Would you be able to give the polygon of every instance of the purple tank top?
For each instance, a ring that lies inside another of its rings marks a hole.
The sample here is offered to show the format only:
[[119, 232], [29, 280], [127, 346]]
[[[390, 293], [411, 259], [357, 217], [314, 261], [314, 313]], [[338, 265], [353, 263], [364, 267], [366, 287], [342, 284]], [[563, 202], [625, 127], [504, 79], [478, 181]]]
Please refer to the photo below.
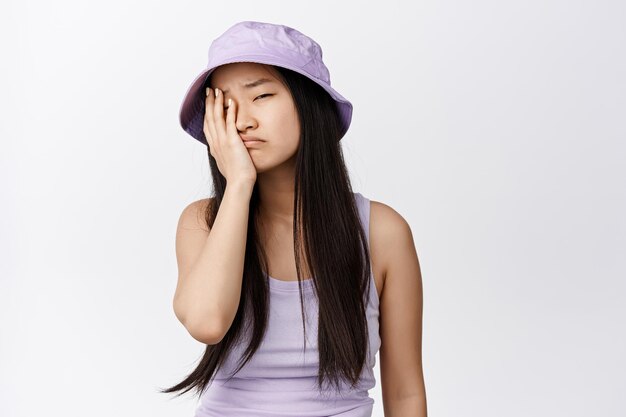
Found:
[[[379, 301], [372, 273], [369, 299], [366, 311], [369, 334], [369, 350], [359, 385], [352, 390], [347, 382], [341, 381], [343, 390], [337, 395], [332, 387], [320, 394], [316, 382], [319, 364], [317, 338], [318, 303], [313, 292], [312, 280], [302, 281], [306, 324], [306, 352], [303, 348], [303, 333], [298, 282], [279, 280], [270, 276], [270, 309], [268, 327], [261, 345], [251, 359], [229, 382], [225, 380], [235, 370], [249, 340], [244, 337], [240, 343], [236, 344], [217, 373], [212, 383], [202, 394], [194, 417], [236, 417], [254, 416], [315, 417], [330, 416], [353, 417], [371, 417], [374, 401], [367, 392], [375, 386], [374, 365], [381, 342], [379, 332]], [[369, 246], [370, 200], [358, 193], [354, 194]]]

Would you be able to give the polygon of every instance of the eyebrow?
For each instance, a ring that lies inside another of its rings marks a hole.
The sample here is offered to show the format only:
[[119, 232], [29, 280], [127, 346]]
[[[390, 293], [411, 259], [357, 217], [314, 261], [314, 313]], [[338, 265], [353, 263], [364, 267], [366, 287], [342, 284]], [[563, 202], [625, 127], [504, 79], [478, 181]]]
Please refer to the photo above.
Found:
[[[271, 79], [266, 78], [262, 78], [255, 81], [248, 83], [244, 84], [244, 88], [251, 89], [260, 85], [267, 83], [274, 83], [275, 81]], [[225, 94], [227, 93], [231, 90], [227, 89], [221, 91]]]

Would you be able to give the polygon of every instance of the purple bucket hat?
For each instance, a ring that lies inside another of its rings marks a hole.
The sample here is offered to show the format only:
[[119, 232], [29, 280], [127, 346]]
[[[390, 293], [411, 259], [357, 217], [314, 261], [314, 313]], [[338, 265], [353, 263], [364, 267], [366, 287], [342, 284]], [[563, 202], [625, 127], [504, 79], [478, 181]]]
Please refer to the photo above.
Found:
[[229, 63], [242, 62], [251, 62], [272, 65], [287, 68], [307, 77], [322, 87], [335, 100], [340, 116], [342, 128], [339, 140], [345, 135], [351, 122], [353, 105], [331, 87], [330, 74], [322, 59], [322, 48], [312, 39], [289, 26], [253, 21], [242, 21], [232, 26], [210, 44], [208, 55], [208, 66], [194, 80], [185, 94], [180, 110], [179, 120], [182, 128], [195, 139], [208, 146], [203, 130], [206, 94], [203, 86], [206, 80], [216, 67]]

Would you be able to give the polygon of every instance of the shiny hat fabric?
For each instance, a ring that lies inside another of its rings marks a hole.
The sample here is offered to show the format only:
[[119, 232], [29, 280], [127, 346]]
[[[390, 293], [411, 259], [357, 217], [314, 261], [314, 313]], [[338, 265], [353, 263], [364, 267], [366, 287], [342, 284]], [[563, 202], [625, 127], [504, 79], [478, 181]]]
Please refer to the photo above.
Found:
[[204, 86], [206, 80], [216, 67], [226, 64], [238, 62], [251, 62], [272, 65], [287, 68], [307, 77], [325, 89], [335, 101], [340, 115], [342, 129], [339, 140], [345, 135], [351, 122], [353, 108], [351, 103], [331, 87], [330, 74], [322, 59], [322, 49], [315, 41], [297, 30], [284, 25], [253, 21], [242, 21], [232, 26], [210, 44], [208, 55], [208, 66], [193, 80], [185, 95], [180, 110], [180, 123], [184, 130], [194, 138], [208, 146], [203, 130], [206, 94]]

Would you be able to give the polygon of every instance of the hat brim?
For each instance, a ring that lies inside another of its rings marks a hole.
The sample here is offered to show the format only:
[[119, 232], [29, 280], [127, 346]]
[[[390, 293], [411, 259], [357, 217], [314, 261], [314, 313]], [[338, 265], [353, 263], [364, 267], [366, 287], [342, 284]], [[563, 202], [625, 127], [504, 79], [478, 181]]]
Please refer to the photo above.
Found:
[[202, 143], [208, 145], [203, 131], [206, 93], [202, 90], [208, 76], [218, 67], [229, 63], [246, 62], [258, 63], [277, 66], [286, 68], [305, 76], [324, 88], [335, 101], [339, 112], [342, 125], [342, 130], [339, 139], [340, 140], [344, 137], [350, 125], [351, 121], [353, 108], [352, 104], [328, 84], [320, 80], [299, 68], [279, 60], [272, 56], [256, 55], [246, 55], [224, 61], [205, 69], [197, 75], [188, 88], [184, 96], [179, 113], [179, 120], [182, 128], [190, 135]]

